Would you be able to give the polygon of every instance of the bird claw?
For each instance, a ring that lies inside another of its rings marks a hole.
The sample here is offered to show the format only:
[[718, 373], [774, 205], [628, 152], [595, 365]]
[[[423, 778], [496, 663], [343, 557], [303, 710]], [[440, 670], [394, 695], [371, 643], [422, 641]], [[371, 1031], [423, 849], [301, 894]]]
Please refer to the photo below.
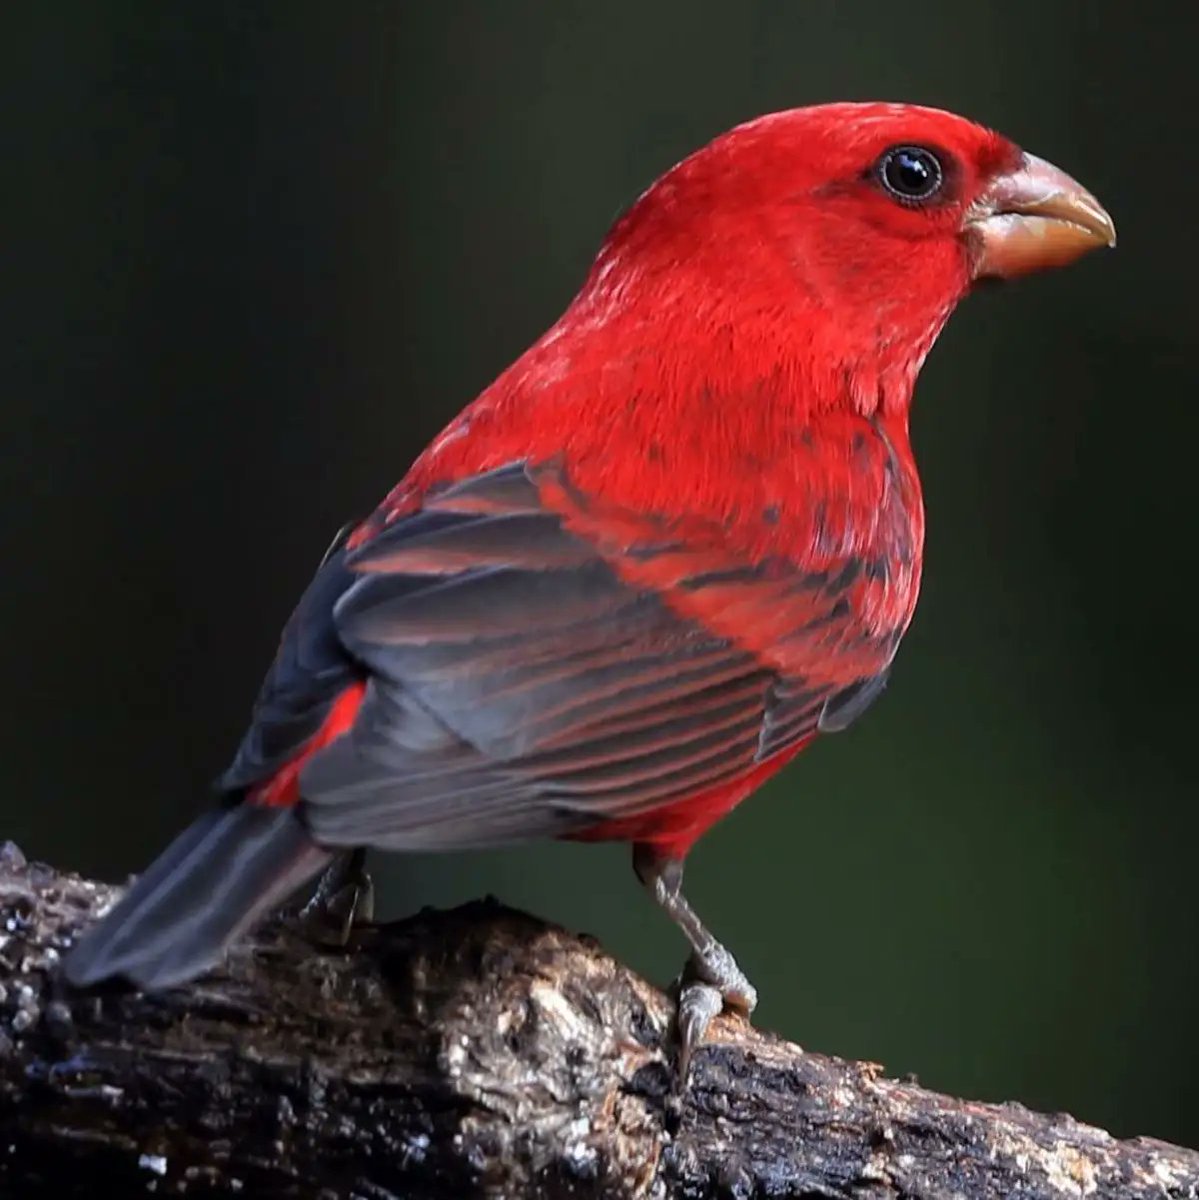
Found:
[[299, 919], [306, 932], [319, 944], [339, 948], [349, 945], [355, 930], [370, 926], [374, 917], [374, 884], [364, 867], [364, 855], [357, 851], [350, 855], [340, 857], [333, 862], [322, 877], [312, 897], [300, 911]]
[[348, 945], [355, 931], [372, 924], [374, 912], [374, 889], [372, 880], [364, 874], [360, 880], [347, 884], [328, 898], [323, 914], [333, 935], [332, 944], [342, 948]]
[[730, 952], [717, 943], [702, 955], [692, 954], [677, 985], [678, 996], [676, 1021], [679, 1043], [677, 1086], [680, 1092], [686, 1089], [691, 1064], [695, 1051], [702, 1045], [712, 1020], [727, 1007], [747, 1019], [757, 1005], [757, 993]]
[[676, 1084], [679, 1092], [686, 1091], [693, 1052], [702, 1044], [711, 1020], [723, 1010], [724, 1000], [718, 989], [704, 982], [692, 981], [679, 984], [676, 1021], [679, 1040], [678, 1065]]
[[734, 957], [723, 945], [715, 944], [702, 954], [693, 954], [689, 960], [685, 977], [692, 978], [710, 985], [718, 991], [725, 1005], [748, 1017], [756, 1007], [758, 1002], [757, 992], [737, 963]]

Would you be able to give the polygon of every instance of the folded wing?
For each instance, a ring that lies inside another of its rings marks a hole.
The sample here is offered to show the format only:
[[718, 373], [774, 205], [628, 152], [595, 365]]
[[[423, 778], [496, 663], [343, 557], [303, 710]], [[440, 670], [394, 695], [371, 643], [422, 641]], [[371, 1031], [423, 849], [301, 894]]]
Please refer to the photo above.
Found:
[[[304, 815], [323, 843], [446, 850], [567, 834], [672, 803], [737, 779], [844, 713], [860, 709], [879, 686], [892, 646], [864, 651], [843, 594], [855, 571], [805, 573], [793, 564], [729, 562], [716, 531], [684, 531], [656, 519], [590, 507], [553, 468], [514, 464], [428, 496], [421, 511], [386, 525], [357, 550], [339, 552], [323, 569], [340, 580], [330, 628], [367, 688], [352, 731], [310, 758], [301, 777]], [[844, 670], [815, 670], [809, 678], [791, 666], [806, 638], [822, 648], [854, 645]], [[759, 629], [766, 623], [776, 641], [796, 638], [782, 670], [757, 644], [736, 637], [737, 626]]]

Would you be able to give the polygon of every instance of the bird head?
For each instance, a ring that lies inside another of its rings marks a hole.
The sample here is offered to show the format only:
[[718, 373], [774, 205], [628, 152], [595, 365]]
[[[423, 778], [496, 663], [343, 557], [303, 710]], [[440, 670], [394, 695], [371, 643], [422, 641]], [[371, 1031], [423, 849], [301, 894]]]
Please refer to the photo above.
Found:
[[1097, 200], [1067, 174], [985, 127], [945, 111], [904, 104], [840, 103], [785, 111], [759, 118], [728, 131], [674, 167], [648, 189], [611, 230], [585, 289], [653, 308], [663, 321], [742, 330], [742, 342], [793, 339], [799, 352], [856, 373], [854, 388], [906, 399], [924, 356], [953, 308], [977, 279], [1011, 277], [1071, 262], [1089, 250], [1116, 242], [1113, 222]]

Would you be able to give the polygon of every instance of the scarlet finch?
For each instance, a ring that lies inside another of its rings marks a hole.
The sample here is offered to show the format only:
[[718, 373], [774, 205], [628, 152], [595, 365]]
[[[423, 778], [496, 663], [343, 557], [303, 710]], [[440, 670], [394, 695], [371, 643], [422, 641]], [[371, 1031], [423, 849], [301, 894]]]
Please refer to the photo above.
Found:
[[680, 925], [695, 951], [681, 1015], [685, 1052], [722, 1000], [749, 1010], [754, 990], [681, 897], [682, 860], [696, 838], [820, 733], [843, 729], [878, 695], [917, 601], [924, 531], [920, 486], [908, 440], [909, 401], [919, 368], [950, 313], [975, 280], [1063, 264], [1115, 238], [1110, 217], [1075, 181], [996, 134], [948, 112], [892, 104], [838, 104], [779, 113], [735, 127], [666, 173], [616, 222], [567, 312], [434, 441], [371, 517], [329, 553], [290, 619], [236, 759], [221, 780], [226, 802], [179, 836], [111, 913], [66, 959], [66, 977], [80, 986], [118, 975], [146, 988], [172, 985], [206, 969], [253, 919], [323, 867], [338, 848], [461, 849], [547, 837], [631, 841], [637, 872]]

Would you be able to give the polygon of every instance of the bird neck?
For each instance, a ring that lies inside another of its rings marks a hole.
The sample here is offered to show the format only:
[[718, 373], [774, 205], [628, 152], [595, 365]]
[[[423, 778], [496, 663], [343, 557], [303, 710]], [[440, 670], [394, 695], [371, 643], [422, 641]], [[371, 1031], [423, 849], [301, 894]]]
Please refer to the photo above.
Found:
[[519, 460], [560, 459], [584, 491], [645, 511], [684, 511], [725, 523], [780, 508], [800, 492], [850, 492], [862, 462], [854, 447], [881, 438], [908, 462], [908, 408], [916, 375], [952, 305], [874, 307], [866, 320], [822, 303], [819, 280], [785, 271], [775, 257], [739, 270], [727, 255], [715, 261], [675, 256], [664, 264], [641, 256], [635, 267], [603, 252], [578, 296], [556, 324], [520, 357], [433, 443], [403, 487], [409, 493], [435, 478], [445, 479]]
[[837, 265], [763, 252], [760, 246], [725, 245], [717, 252], [623, 261], [619, 244], [605, 247], [578, 296], [556, 326], [530, 351], [530, 365], [553, 376], [570, 360], [563, 379], [578, 372], [601, 379], [594, 400], [599, 415], [636, 397], [639, 403], [712, 416], [714, 408], [758, 405], [781, 422], [816, 420], [823, 413], [852, 412], [864, 417], [906, 415], [920, 368], [959, 298], [923, 294], [919, 288], [900, 289], [899, 296], [873, 294], [871, 283]]

